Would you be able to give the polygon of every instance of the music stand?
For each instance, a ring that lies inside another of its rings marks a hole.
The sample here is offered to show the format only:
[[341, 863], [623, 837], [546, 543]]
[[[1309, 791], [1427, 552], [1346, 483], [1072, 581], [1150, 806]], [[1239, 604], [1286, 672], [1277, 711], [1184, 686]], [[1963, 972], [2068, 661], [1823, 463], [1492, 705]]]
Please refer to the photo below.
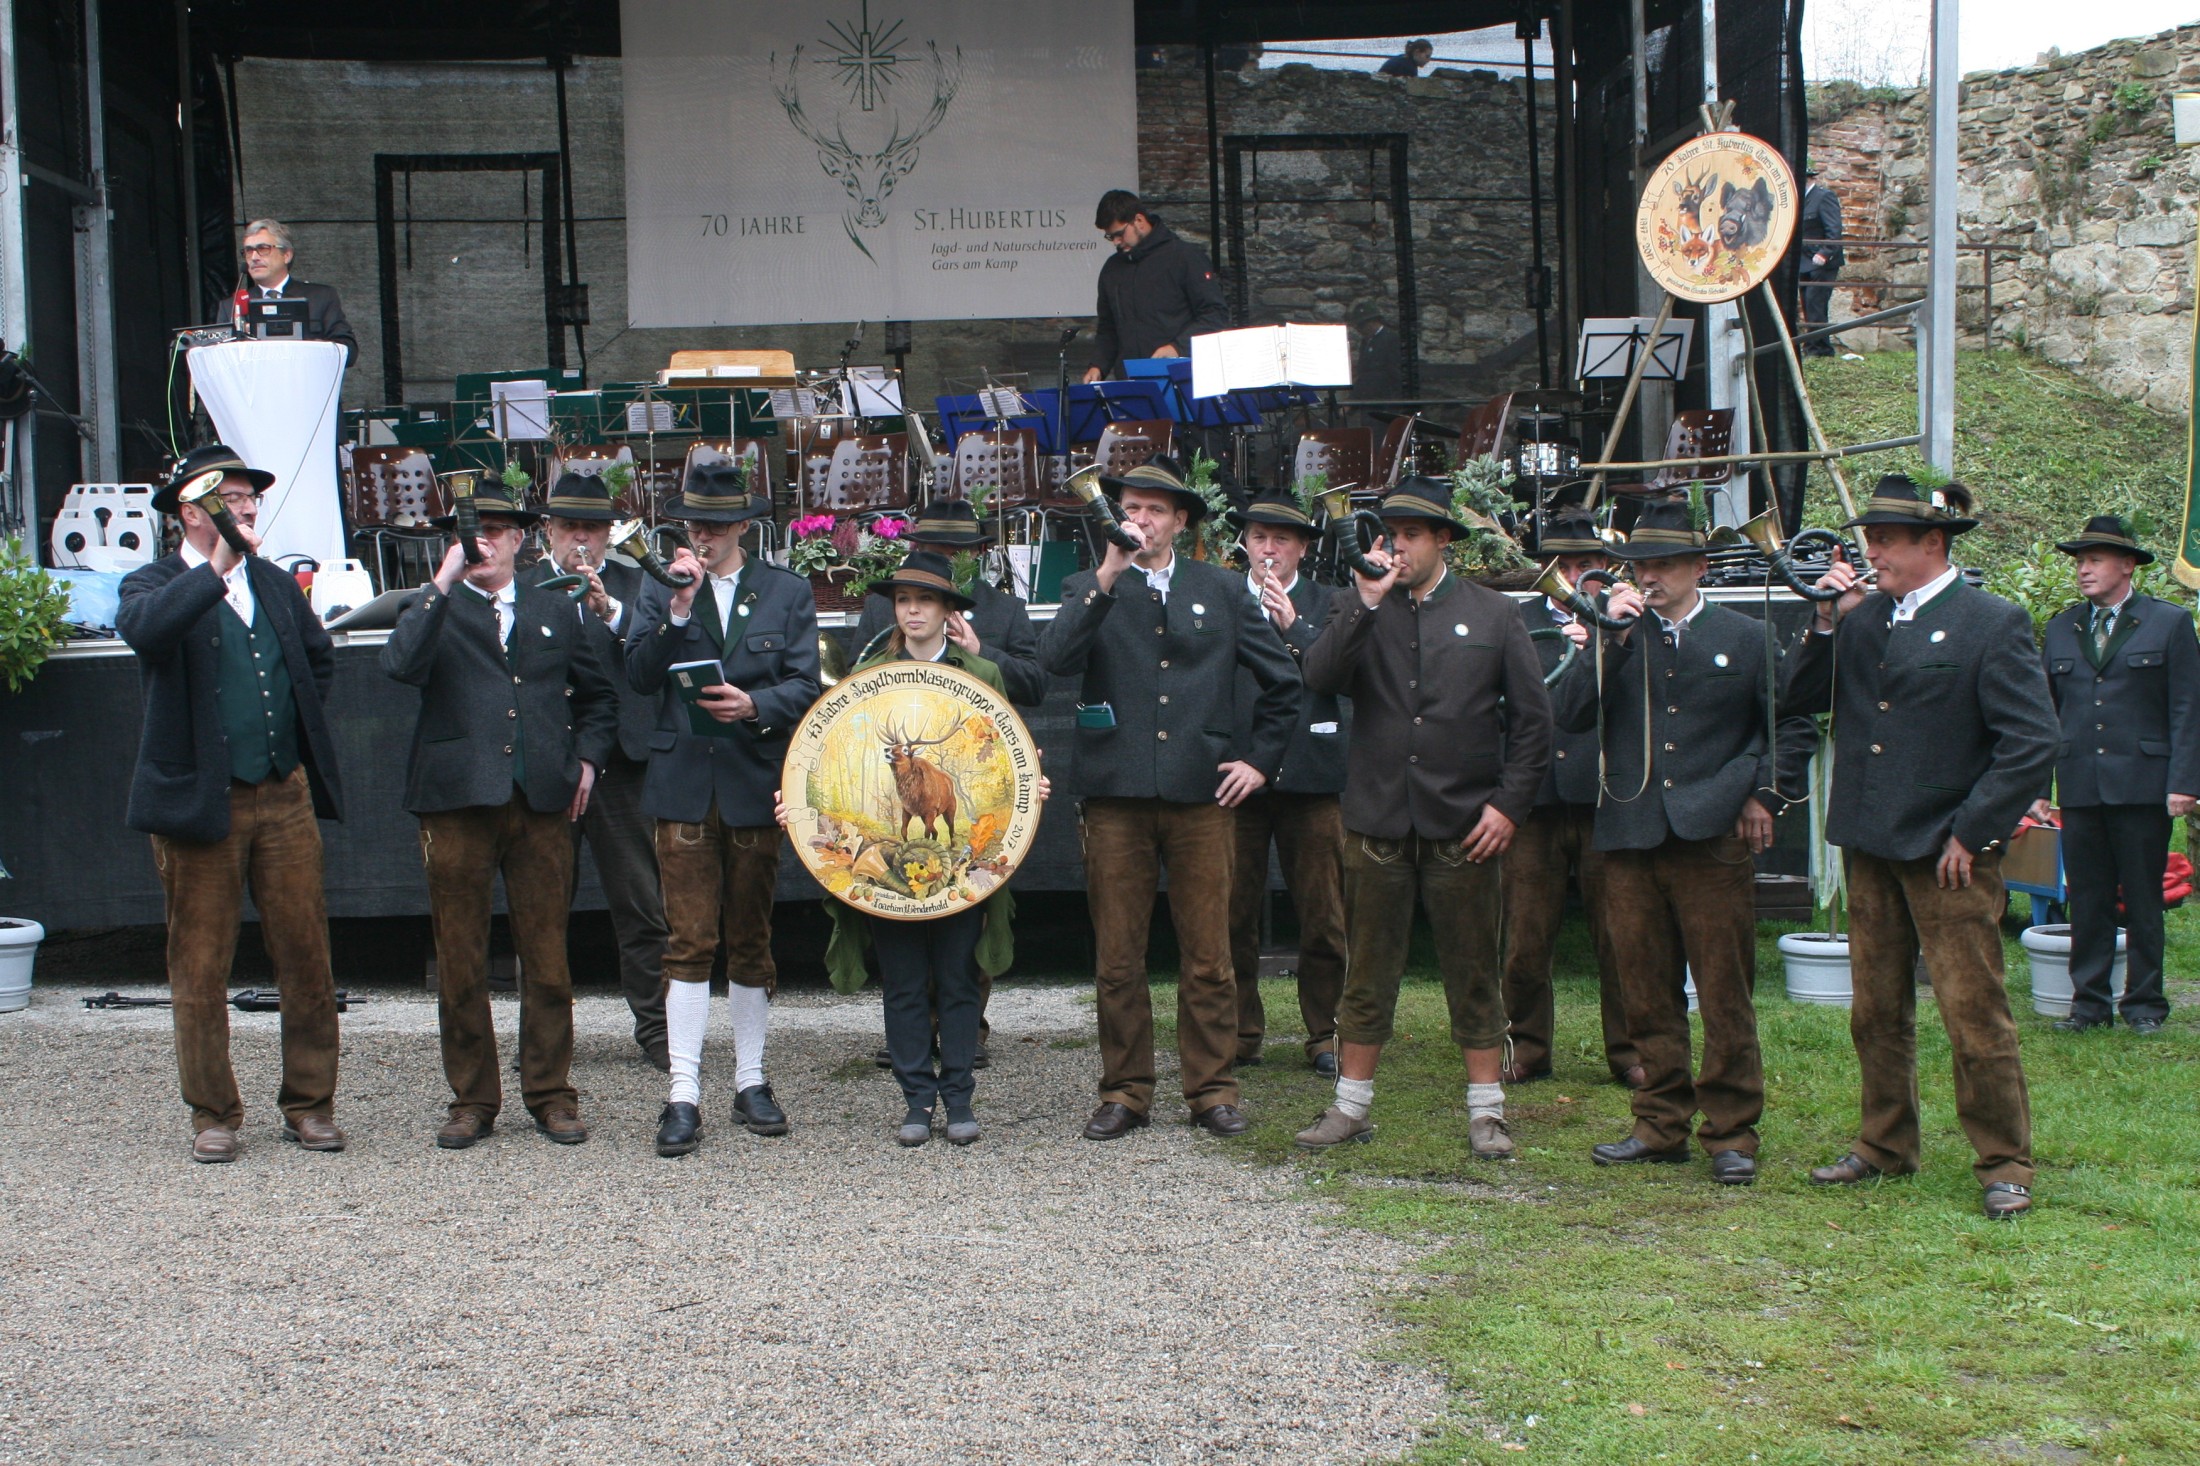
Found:
[[1165, 380], [1143, 379], [1093, 383], [1092, 387], [1104, 405], [1108, 421], [1134, 421], [1175, 420], [1168, 402], [1168, 388]]
[[1650, 354], [1641, 374], [1644, 380], [1681, 381], [1685, 376], [1695, 322], [1689, 318], [1668, 319], [1654, 346], [1650, 346], [1650, 334], [1659, 327], [1656, 317], [1626, 317], [1622, 318], [1588, 318], [1582, 322], [1577, 343], [1577, 379], [1626, 379], [1633, 371], [1638, 357], [1648, 345]]

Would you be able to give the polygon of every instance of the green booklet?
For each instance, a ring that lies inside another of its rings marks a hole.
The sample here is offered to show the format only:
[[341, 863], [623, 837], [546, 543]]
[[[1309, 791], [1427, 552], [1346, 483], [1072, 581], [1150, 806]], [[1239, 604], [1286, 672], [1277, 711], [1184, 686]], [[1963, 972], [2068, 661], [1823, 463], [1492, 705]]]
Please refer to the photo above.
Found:
[[673, 664], [669, 669], [671, 686], [678, 697], [686, 704], [690, 732], [694, 735], [727, 739], [735, 737], [738, 724], [720, 722], [697, 702], [703, 693], [713, 688], [729, 685], [721, 664], [717, 659]]

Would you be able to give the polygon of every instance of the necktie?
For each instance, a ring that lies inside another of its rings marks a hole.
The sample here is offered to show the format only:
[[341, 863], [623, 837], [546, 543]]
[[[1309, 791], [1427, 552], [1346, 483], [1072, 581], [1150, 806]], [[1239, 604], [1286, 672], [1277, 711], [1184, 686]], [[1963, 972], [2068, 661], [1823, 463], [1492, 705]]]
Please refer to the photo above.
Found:
[[2110, 641], [2115, 613], [2113, 609], [2105, 608], [2096, 608], [2093, 617], [2092, 634], [2096, 656], [2105, 656]]

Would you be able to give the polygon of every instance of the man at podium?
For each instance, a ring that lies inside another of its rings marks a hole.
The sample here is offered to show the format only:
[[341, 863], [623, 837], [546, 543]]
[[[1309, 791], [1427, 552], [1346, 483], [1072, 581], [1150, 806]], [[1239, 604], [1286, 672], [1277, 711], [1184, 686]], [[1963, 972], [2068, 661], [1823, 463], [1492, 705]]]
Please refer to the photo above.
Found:
[[[337, 292], [333, 286], [299, 280], [290, 272], [295, 243], [287, 226], [270, 218], [253, 221], [247, 228], [242, 245], [244, 266], [249, 283], [241, 294], [248, 300], [303, 299], [308, 307], [303, 339], [335, 341], [345, 346], [347, 370], [357, 356], [357, 339], [345, 316]], [[243, 304], [240, 300], [239, 317], [242, 324]]]
[[1118, 188], [1103, 195], [1096, 210], [1096, 224], [1117, 252], [1101, 267], [1098, 290], [1095, 357], [1081, 380], [1089, 384], [1117, 373], [1125, 359], [1188, 356], [1191, 335], [1229, 328], [1229, 308], [1205, 253], [1148, 216], [1138, 195]]

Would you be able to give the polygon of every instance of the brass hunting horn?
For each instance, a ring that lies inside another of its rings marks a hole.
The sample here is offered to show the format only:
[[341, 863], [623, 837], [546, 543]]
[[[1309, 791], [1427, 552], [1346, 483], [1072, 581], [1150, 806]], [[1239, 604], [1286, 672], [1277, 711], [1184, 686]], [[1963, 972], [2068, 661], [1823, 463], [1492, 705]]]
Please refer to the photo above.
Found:
[[1095, 463], [1071, 475], [1063, 481], [1062, 489], [1083, 503], [1101, 522], [1105, 536], [1111, 542], [1134, 553], [1146, 547], [1126, 529], [1116, 506], [1106, 495], [1099, 482], [1105, 466]]
[[1383, 520], [1371, 510], [1352, 508], [1351, 495], [1355, 486], [1350, 484], [1322, 491], [1315, 500], [1323, 514], [1328, 532], [1335, 536], [1337, 556], [1356, 575], [1369, 580], [1380, 580], [1386, 572], [1376, 568], [1366, 559], [1366, 555], [1386, 532]]
[[240, 556], [249, 556], [252, 552], [239, 527], [219, 492], [226, 470], [216, 467], [197, 475], [177, 492], [178, 503], [194, 505], [207, 516], [228, 546]]
[[1533, 586], [1534, 590], [1565, 606], [1576, 617], [1605, 629], [1619, 631], [1632, 627], [1639, 617], [1614, 617], [1605, 612], [1601, 605], [1587, 594], [1587, 588], [1594, 584], [1610, 587], [1619, 584], [1618, 577], [1610, 570], [1594, 569], [1583, 572], [1576, 581], [1569, 583], [1554, 560], [1549, 563]]
[[459, 541], [465, 561], [471, 565], [482, 564], [484, 557], [478, 543], [481, 528], [475, 503], [476, 475], [471, 472], [456, 472], [445, 476], [451, 493], [454, 519], [454, 533]]
[[650, 577], [668, 588], [683, 589], [695, 582], [693, 576], [686, 572], [674, 572], [668, 569], [656, 551], [646, 526], [641, 519], [616, 522], [609, 531], [608, 546], [634, 560]]
[[1839, 533], [1825, 529], [1805, 529], [1783, 543], [1779, 531], [1778, 512], [1775, 506], [1766, 510], [1738, 527], [1740, 535], [1755, 546], [1766, 556], [1773, 574], [1798, 596], [1813, 602], [1830, 602], [1838, 599], [1845, 592], [1804, 582], [1794, 567], [1793, 554], [1804, 545], [1824, 545], [1836, 552], [1846, 553], [1847, 543]]

